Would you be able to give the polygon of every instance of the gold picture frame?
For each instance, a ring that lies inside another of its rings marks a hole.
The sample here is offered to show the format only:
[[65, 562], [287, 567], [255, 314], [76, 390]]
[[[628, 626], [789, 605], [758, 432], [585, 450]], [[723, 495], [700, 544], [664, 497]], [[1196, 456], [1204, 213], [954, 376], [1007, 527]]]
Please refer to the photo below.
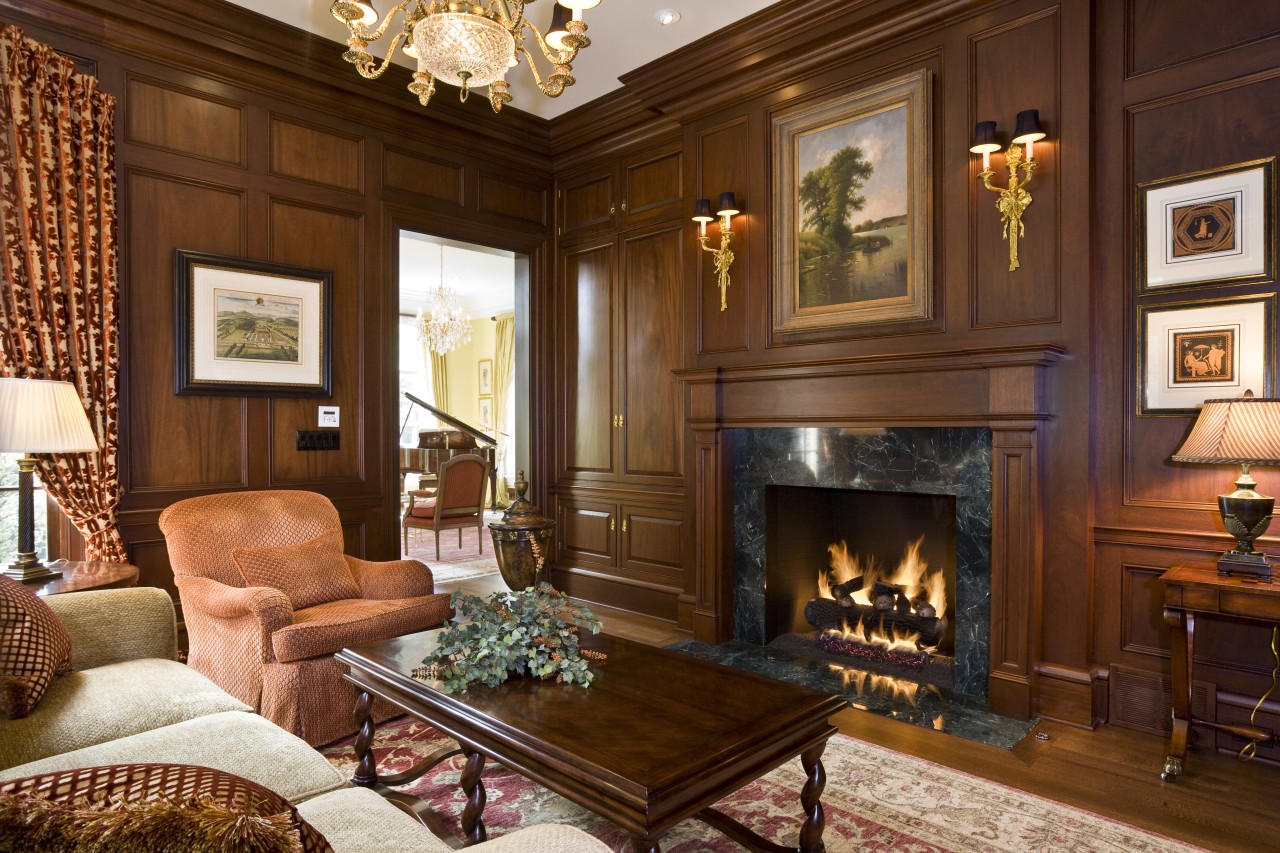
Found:
[[1247, 389], [1259, 397], [1271, 396], [1273, 375], [1274, 292], [1226, 299], [1139, 305], [1137, 326], [1139, 353], [1137, 374], [1138, 416], [1183, 416], [1195, 414], [1206, 399], [1241, 397]]
[[492, 377], [493, 369], [493, 361], [490, 359], [482, 359], [478, 361], [478, 394], [482, 396], [492, 395], [493, 391]]
[[932, 243], [930, 228], [932, 198], [931, 73], [926, 68], [837, 98], [782, 110], [773, 117], [774, 229], [773, 331], [776, 336], [814, 337], [811, 333], [933, 318]]
[[1268, 281], [1275, 279], [1276, 227], [1275, 156], [1204, 171], [1140, 183], [1137, 188], [1137, 281], [1140, 295], [1188, 288]]

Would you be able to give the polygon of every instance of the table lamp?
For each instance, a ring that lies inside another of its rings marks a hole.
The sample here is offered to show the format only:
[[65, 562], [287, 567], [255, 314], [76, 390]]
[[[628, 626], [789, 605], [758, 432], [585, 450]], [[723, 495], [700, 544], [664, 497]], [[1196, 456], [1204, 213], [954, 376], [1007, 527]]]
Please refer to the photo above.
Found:
[[1219, 574], [1249, 575], [1270, 583], [1272, 572], [1269, 557], [1253, 548], [1253, 541], [1268, 528], [1274, 505], [1274, 498], [1261, 495], [1255, 491], [1256, 482], [1249, 473], [1250, 465], [1280, 465], [1280, 398], [1254, 398], [1250, 390], [1242, 398], [1206, 400], [1190, 433], [1171, 460], [1178, 462], [1221, 464], [1241, 464], [1242, 471], [1232, 495], [1218, 495], [1219, 508], [1226, 530], [1238, 539], [1236, 547], [1224, 553], [1217, 563]]
[[32, 379], [0, 378], [0, 452], [19, 452], [25, 455], [18, 460], [19, 477], [18, 500], [18, 552], [16, 561], [3, 571], [6, 576], [24, 582], [48, 580], [62, 573], [44, 566], [35, 553], [33, 504], [33, 476], [37, 461], [33, 453], [67, 453], [96, 451], [98, 446], [75, 387], [70, 382]]

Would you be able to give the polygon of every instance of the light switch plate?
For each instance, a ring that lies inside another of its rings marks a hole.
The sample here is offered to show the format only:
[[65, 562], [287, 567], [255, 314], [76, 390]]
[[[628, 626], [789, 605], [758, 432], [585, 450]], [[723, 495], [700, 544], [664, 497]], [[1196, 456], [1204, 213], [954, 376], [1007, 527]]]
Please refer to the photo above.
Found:
[[326, 427], [335, 428], [340, 426], [340, 409], [336, 406], [319, 406], [318, 426], [323, 428]]

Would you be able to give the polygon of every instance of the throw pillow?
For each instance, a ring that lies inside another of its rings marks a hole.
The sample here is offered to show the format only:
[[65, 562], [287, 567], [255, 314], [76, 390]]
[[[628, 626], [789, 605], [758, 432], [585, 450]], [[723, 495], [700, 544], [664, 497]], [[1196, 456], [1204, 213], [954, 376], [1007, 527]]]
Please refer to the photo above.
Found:
[[222, 853], [231, 849], [243, 853], [302, 853], [303, 847], [299, 828], [288, 811], [271, 815], [253, 814], [223, 806], [206, 794], [185, 798], [159, 798], [130, 803], [115, 799], [67, 804], [27, 794], [0, 794], [0, 851], [37, 850], [53, 853], [64, 851], [92, 851], [98, 853], [132, 853], [136, 851], [183, 851], [187, 853]]
[[12, 579], [0, 575], [0, 695], [0, 706], [8, 706], [7, 717], [14, 719], [27, 716], [46, 691], [54, 677], [70, 671], [72, 654], [71, 639], [60, 619], [31, 589]]
[[232, 556], [247, 585], [275, 588], [285, 593], [295, 610], [326, 602], [360, 597], [360, 590], [343, 557], [343, 541], [341, 531], [334, 527], [311, 540], [297, 545], [253, 548], [240, 547], [232, 550]]

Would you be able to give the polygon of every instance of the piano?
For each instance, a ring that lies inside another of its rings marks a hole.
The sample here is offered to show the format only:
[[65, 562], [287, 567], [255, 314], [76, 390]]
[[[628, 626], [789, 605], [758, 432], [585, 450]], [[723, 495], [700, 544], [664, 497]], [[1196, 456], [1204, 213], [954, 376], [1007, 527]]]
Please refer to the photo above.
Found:
[[496, 459], [497, 439], [484, 433], [408, 392], [403, 394], [413, 404], [423, 407], [439, 420], [454, 429], [420, 430], [417, 448], [399, 447], [401, 478], [410, 473], [419, 473], [421, 488], [433, 488], [432, 483], [441, 463], [455, 455], [471, 453], [481, 456], [487, 460], [490, 468], [490, 509], [497, 509], [497, 482]]

